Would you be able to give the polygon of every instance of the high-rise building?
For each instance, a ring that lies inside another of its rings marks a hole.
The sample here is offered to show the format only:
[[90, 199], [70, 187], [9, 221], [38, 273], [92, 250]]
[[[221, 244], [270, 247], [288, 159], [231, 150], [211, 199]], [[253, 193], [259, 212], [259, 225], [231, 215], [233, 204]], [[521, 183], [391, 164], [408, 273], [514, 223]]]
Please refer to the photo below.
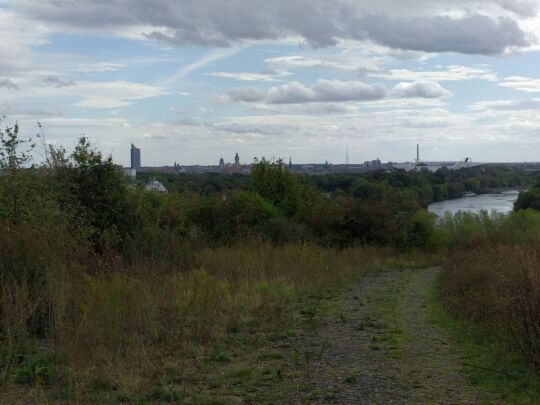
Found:
[[225, 163], [223, 158], [220, 158], [219, 165], [219, 167], [223, 169], [225, 167]]
[[135, 147], [135, 145], [131, 143], [131, 168], [133, 169], [140, 170], [141, 168], [141, 152], [140, 148]]
[[235, 158], [235, 165], [238, 166], [240, 165], [240, 159], [238, 153], [236, 153]]

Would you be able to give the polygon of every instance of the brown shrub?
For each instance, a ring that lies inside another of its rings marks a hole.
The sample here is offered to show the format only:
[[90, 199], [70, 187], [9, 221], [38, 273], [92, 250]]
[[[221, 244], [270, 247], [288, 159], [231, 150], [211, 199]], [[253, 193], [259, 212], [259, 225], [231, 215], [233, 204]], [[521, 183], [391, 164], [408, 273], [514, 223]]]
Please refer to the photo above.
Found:
[[491, 332], [508, 339], [523, 354], [533, 367], [540, 371], [540, 248], [535, 246], [487, 246], [470, 251], [460, 251], [451, 256], [441, 277], [440, 287], [445, 306], [456, 315], [482, 324]]

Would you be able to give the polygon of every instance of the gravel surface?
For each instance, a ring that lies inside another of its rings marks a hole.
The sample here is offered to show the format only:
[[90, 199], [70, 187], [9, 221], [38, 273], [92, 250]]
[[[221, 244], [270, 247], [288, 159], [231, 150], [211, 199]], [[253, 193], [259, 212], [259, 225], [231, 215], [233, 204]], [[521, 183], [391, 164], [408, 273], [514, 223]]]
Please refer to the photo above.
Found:
[[437, 275], [438, 269], [423, 269], [385, 272], [364, 278], [341, 295], [332, 307], [322, 311], [314, 332], [301, 335], [298, 340], [304, 350], [307, 386], [313, 388], [300, 393], [293, 401], [326, 404], [468, 404], [477, 403], [475, 389], [467, 383], [460, 370], [460, 353], [453, 348], [444, 332], [431, 322], [425, 308], [430, 290]]

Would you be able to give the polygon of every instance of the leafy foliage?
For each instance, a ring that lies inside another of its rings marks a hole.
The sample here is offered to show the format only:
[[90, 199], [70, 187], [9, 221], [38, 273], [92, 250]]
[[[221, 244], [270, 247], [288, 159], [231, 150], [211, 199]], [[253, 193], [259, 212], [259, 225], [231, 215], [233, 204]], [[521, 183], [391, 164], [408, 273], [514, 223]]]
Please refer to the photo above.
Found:
[[301, 218], [308, 214], [312, 208], [313, 196], [313, 191], [308, 185], [303, 183], [286, 169], [282, 161], [268, 162], [264, 158], [253, 167], [251, 176], [252, 178], [254, 191], [277, 207], [287, 216]]

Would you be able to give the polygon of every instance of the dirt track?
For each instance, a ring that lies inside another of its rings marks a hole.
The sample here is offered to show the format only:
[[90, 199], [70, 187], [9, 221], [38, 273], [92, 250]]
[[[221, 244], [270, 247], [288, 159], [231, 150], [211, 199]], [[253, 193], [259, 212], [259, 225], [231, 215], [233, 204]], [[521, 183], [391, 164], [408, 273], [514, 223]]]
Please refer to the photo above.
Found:
[[364, 278], [338, 298], [334, 306], [323, 313], [314, 332], [300, 337], [306, 358], [308, 385], [316, 387], [308, 394], [299, 394], [297, 401], [312, 403], [367, 404], [477, 404], [477, 394], [472, 386], [468, 384], [460, 369], [460, 353], [454, 350], [446, 334], [430, 321], [426, 308], [430, 292], [437, 274], [437, 268], [386, 272]]

